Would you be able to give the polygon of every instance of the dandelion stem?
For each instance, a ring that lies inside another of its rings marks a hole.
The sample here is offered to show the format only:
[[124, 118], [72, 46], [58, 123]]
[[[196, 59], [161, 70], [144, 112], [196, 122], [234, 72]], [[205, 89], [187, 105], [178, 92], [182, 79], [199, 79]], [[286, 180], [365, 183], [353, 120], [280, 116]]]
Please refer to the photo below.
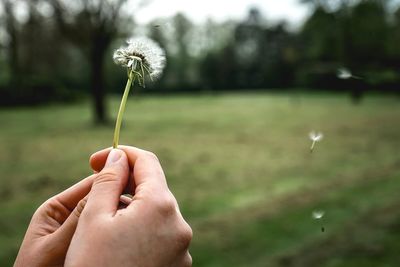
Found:
[[313, 141], [311, 146], [310, 149], [310, 153], [312, 153], [315, 145], [315, 141]]
[[117, 148], [119, 143], [120, 127], [121, 129], [122, 120], [127, 100], [131, 86], [134, 81], [136, 75], [133, 75], [133, 72], [131, 68], [128, 75], [128, 78], [125, 89], [123, 95], [120, 105], [119, 110], [117, 117], [115, 129], [114, 134], [113, 144], [113, 148]]

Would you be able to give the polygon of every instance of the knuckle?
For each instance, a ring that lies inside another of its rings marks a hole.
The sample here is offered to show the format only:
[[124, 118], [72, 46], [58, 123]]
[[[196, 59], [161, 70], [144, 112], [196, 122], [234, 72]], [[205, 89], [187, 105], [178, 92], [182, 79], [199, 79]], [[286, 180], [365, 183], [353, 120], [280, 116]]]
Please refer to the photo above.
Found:
[[185, 267], [191, 267], [193, 263], [192, 257], [189, 252], [187, 252], [183, 261], [183, 262], [182, 266]]
[[42, 210], [46, 209], [50, 209], [54, 207], [54, 197], [52, 197], [50, 198], [41, 204], [38, 208], [36, 212], [40, 212]]
[[54, 209], [55, 209], [59, 206], [59, 202], [56, 196], [53, 196], [51, 197], [44, 202], [39, 208]]
[[176, 213], [176, 202], [174, 198], [170, 194], [166, 194], [166, 196], [160, 196], [154, 199], [154, 203], [155, 209], [163, 216], [170, 216]]
[[184, 221], [183, 220], [182, 226], [181, 224], [179, 231], [178, 229], [177, 238], [178, 242], [182, 248], [187, 249], [189, 246], [193, 237], [193, 232], [190, 226]]
[[101, 184], [105, 183], [114, 182], [116, 179], [117, 181], [117, 176], [114, 170], [110, 169], [109, 170], [105, 170], [97, 174], [94, 180], [93, 185], [97, 184]]
[[148, 158], [153, 160], [159, 162], [159, 160], [156, 154], [152, 152], [148, 151], [146, 151], [145, 155], [147, 156], [145, 157], [149, 157]]
[[44, 202], [35, 212], [32, 218], [35, 219], [39, 218], [43, 216], [44, 216], [55, 219], [56, 221], [60, 222], [64, 221], [67, 216], [68, 218], [68, 216], [72, 210], [70, 210], [61, 202], [57, 196], [54, 196]]
[[38, 213], [43, 211], [52, 212], [59, 210], [60, 210], [61, 206], [61, 205], [58, 200], [55, 196], [53, 196], [44, 202], [37, 210]]
[[85, 199], [80, 200], [76, 207], [73, 211], [73, 214], [77, 217], [79, 218], [82, 213], [87, 202], [88, 197], [83, 198]]
[[41, 215], [40, 214], [44, 213], [44, 212], [48, 213], [50, 211], [54, 210], [54, 203], [53, 198], [55, 197], [53, 197], [47, 200], [39, 206], [36, 210], [33, 215], [33, 219]]

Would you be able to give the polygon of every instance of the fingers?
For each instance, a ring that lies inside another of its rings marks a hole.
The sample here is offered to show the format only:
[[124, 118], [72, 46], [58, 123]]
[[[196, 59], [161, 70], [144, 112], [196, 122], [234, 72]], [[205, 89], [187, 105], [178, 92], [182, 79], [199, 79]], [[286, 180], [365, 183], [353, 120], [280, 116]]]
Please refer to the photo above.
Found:
[[60, 204], [69, 210], [70, 212], [74, 210], [80, 200], [81, 200], [88, 194], [91, 189], [92, 185], [94, 181], [95, 175], [92, 175], [88, 177], [69, 188], [57, 195], [50, 199], [48, 203], [54, 202], [58, 204]]
[[[165, 187], [166, 185], [166, 179], [159, 161], [157, 157], [152, 153], [135, 147], [119, 145], [118, 148], [124, 151], [128, 158], [129, 164], [133, 170], [134, 184], [137, 186], [145, 182], [154, 182], [154, 184]], [[93, 154], [90, 159], [90, 164], [93, 170], [98, 172], [102, 170], [106, 161], [107, 156], [110, 152], [111, 148], [107, 148]]]
[[137, 187], [142, 184], [147, 183], [161, 187], [164, 189], [168, 187], [167, 186], [166, 179], [163, 170], [157, 157], [154, 153], [133, 147], [127, 146], [119, 146], [119, 148], [125, 152], [128, 157], [129, 162], [132, 167], [133, 165], [133, 171], [134, 181]]
[[74, 209], [65, 221], [60, 227], [58, 230], [58, 235], [61, 240], [59, 241], [62, 242], [67, 242], [69, 243], [76, 229], [78, 222], [80, 216], [87, 202], [89, 196], [85, 196], [84, 198], [80, 200]]
[[130, 196], [125, 195], [121, 195], [120, 198], [120, 202], [127, 206], [132, 202], [132, 197]]
[[89, 162], [91, 167], [95, 172], [99, 172], [103, 169], [108, 156], [112, 148], [106, 148], [95, 153], [90, 157]]
[[38, 209], [40, 221], [37, 222], [43, 225], [43, 216], [45, 216], [47, 222], [48, 216], [58, 222], [60, 226], [58, 229], [53, 229], [58, 233], [55, 235], [50, 235], [54, 242], [66, 247], [67, 249], [77, 226], [79, 216], [82, 211], [87, 198], [86, 196], [90, 191], [96, 175], [92, 175], [88, 177], [69, 188], [57, 195], [51, 198], [47, 201]]
[[113, 216], [116, 212], [118, 208], [120, 195], [127, 183], [129, 175], [129, 166], [126, 154], [122, 150], [116, 149], [112, 149], [108, 156], [103, 169], [97, 174], [95, 176], [92, 188], [85, 208], [83, 214], [89, 213], [94, 215], [107, 213]]

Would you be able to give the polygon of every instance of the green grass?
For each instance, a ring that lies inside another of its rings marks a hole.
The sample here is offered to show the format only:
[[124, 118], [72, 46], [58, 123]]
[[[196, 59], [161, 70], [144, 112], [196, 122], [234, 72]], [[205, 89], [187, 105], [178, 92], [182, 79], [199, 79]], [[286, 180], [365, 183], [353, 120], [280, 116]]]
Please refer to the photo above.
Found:
[[[400, 243], [400, 101], [387, 97], [369, 97], [360, 106], [353, 106], [345, 96], [301, 96], [295, 103], [289, 96], [266, 94], [227, 94], [216, 96], [145, 97], [131, 99], [128, 103], [120, 142], [153, 151], [158, 155], [166, 172], [169, 184], [179, 202], [184, 215], [192, 226], [194, 234], [191, 250], [195, 266], [392, 266], [398, 266]], [[0, 199], [0, 266], [12, 265], [31, 215], [39, 204], [49, 197], [89, 174], [88, 158], [92, 152], [112, 145], [113, 127], [93, 127], [90, 123], [90, 105], [86, 102], [70, 106], [51, 106], [39, 108], [0, 110]], [[313, 154], [309, 154], [308, 132], [313, 129], [323, 131], [326, 139], [317, 144]], [[323, 209], [327, 213], [321, 222], [310, 219], [313, 209]], [[118, 100], [110, 102], [110, 113], [117, 114]]]

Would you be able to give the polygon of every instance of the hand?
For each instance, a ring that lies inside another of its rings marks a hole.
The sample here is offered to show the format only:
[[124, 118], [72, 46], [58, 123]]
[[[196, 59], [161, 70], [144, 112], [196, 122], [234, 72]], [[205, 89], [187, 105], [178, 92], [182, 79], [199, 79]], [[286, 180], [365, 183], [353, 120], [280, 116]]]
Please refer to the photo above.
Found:
[[32, 218], [19, 251], [14, 266], [38, 266], [42, 267], [47, 266], [63, 266], [69, 245], [78, 223], [78, 219], [86, 201], [85, 197], [90, 191], [93, 181], [94, 176], [90, 176], [63, 192], [49, 199], [37, 209]]
[[[191, 266], [192, 262], [188, 249], [192, 236], [191, 228], [184, 220], [178, 208], [177, 202], [168, 188], [164, 174], [159, 162], [154, 154], [133, 147], [119, 146], [119, 149], [107, 149], [94, 154], [91, 158], [91, 164], [93, 169], [98, 172], [94, 182], [85, 207], [82, 213], [66, 257], [65, 266], [134, 266], [138, 267]], [[132, 202], [125, 208], [118, 209], [120, 196], [127, 186], [133, 196]]]

